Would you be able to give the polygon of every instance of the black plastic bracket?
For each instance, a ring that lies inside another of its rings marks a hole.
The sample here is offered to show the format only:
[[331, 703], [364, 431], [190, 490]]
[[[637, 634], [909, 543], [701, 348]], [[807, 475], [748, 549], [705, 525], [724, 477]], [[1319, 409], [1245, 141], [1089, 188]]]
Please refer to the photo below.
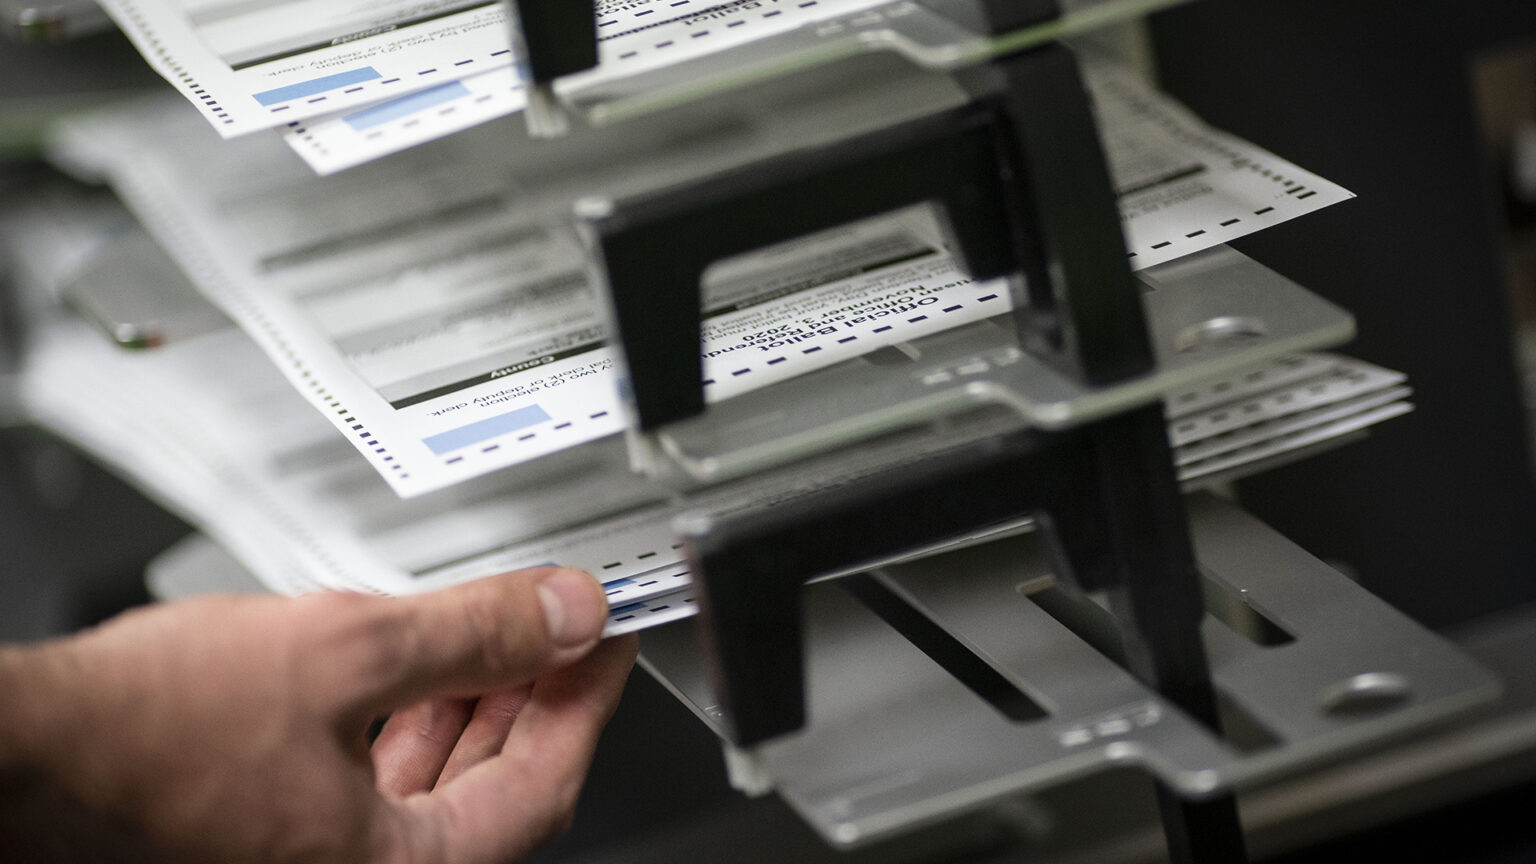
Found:
[[525, 80], [533, 84], [549, 84], [557, 78], [594, 67], [598, 62], [596, 18], [592, 4], [579, 0], [508, 0], [513, 36], [518, 40], [518, 67]]
[[1064, 433], [1022, 433], [967, 448], [797, 500], [793, 506], [743, 512], [704, 523], [683, 538], [692, 568], [702, 582], [705, 652], [733, 742], [746, 747], [792, 731], [805, 723], [800, 593], [805, 581], [911, 549], [935, 545], [979, 527], [1033, 517], [1053, 542], [1062, 573], [1081, 591], [1105, 590], [1122, 625], [1131, 670], [1203, 722], [1216, 726], [1215, 700], [1197, 627], [1204, 610], [1181, 498], [1168, 457], [1161, 405], [1152, 405]]
[[996, 102], [1003, 127], [999, 136], [1007, 152], [998, 159], [1001, 181], [1008, 192], [1010, 241], [1021, 267], [1012, 290], [1021, 345], [1088, 384], [1105, 385], [1149, 370], [1153, 361], [1137, 284], [1129, 268], [1115, 197], [1090, 102], [1074, 56], [1062, 45], [1050, 44], [996, 61], [969, 74], [966, 84]]
[[[1168, 449], [1162, 404], [1156, 403], [1061, 433], [1017, 433], [801, 499], [790, 506], [741, 513], [697, 524], [682, 537], [703, 605], [700, 632], [707, 665], [731, 741], [745, 748], [799, 729], [806, 722], [801, 594], [805, 582], [822, 575], [852, 569], [902, 551], [933, 546], [976, 528], [1032, 517], [1056, 554], [1058, 572], [1078, 591], [1104, 593], [1119, 624], [1127, 668], [1143, 682], [1214, 732], [1220, 729], [1217, 701], [1199, 627], [1205, 608], [1183, 503]], [[1160, 784], [1158, 791], [1172, 861], [1183, 862], [1238, 862], [1246, 860], [1241, 825], [1230, 795], [1191, 803]]]
[[818, 231], [925, 202], [935, 204], [962, 265], [977, 279], [1003, 276], [1016, 268], [1007, 230], [1007, 211], [994, 162], [1002, 148], [994, 110], [988, 105], [970, 105], [827, 146], [795, 152], [686, 185], [613, 204], [606, 213], [587, 217], [599, 265], [606, 277], [616, 328], [629, 375], [634, 410], [641, 428], [648, 430], [703, 412], [704, 401], [699, 343], [701, 286], [704, 270], [715, 261]]
[[1104, 384], [1148, 370], [1152, 360], [1138, 288], [1128, 268], [1115, 204], [1088, 99], [1070, 51], [1050, 45], [1001, 61], [985, 95], [975, 103], [822, 147], [809, 148], [689, 184], [610, 204], [604, 213], [586, 216], [597, 260], [606, 281], [639, 427], [647, 431], [704, 411], [699, 339], [701, 282], [706, 268], [718, 260], [848, 222], [924, 202], [936, 205], [960, 265], [975, 280], [1011, 275], [1020, 344], [1091, 384]]

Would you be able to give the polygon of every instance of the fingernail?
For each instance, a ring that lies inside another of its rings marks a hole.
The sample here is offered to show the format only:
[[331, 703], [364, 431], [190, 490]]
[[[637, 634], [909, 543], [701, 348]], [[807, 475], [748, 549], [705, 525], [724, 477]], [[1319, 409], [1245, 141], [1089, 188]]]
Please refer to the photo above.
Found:
[[593, 577], [581, 571], [561, 569], [544, 579], [537, 587], [546, 619], [547, 631], [552, 642], [561, 647], [571, 647], [591, 642], [599, 636], [607, 616], [607, 606], [599, 599], [601, 595], [592, 589]]

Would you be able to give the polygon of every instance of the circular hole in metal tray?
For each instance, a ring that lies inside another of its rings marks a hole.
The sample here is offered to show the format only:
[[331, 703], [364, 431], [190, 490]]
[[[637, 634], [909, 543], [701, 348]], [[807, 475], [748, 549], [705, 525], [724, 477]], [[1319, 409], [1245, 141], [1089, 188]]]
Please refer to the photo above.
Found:
[[1264, 320], [1250, 316], [1220, 316], [1184, 327], [1175, 335], [1174, 348], [1182, 354], [1203, 349], [1230, 347], [1268, 335]]
[[1405, 676], [1394, 673], [1373, 672], [1356, 675], [1335, 683], [1324, 690], [1321, 697], [1321, 707], [1325, 713], [1338, 716], [1349, 716], [1375, 713], [1399, 706], [1409, 698], [1412, 692], [1410, 682]]

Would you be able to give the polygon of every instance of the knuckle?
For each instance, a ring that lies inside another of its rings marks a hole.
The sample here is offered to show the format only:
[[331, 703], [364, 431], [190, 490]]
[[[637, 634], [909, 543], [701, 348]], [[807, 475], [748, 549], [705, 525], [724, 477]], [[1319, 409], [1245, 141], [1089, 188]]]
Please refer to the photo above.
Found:
[[532, 646], [527, 627], [518, 615], [508, 613], [509, 606], [497, 596], [489, 596], [483, 591], [465, 597], [461, 609], [466, 634], [477, 648], [477, 660], [492, 678], [501, 679], [515, 677], [526, 672], [525, 668], [532, 659]]
[[421, 634], [400, 602], [366, 595], [336, 592], [304, 598], [313, 601], [304, 622], [304, 631], [310, 643], [297, 659], [309, 677], [318, 676], [327, 679], [316, 683], [330, 692], [344, 692], [359, 688], [369, 690], [398, 676], [406, 660], [413, 655]]
[[550, 798], [550, 806], [543, 828], [543, 839], [547, 842], [555, 839], [567, 833], [573, 825], [580, 789], [580, 782], [569, 782], [561, 784]]
[[408, 800], [384, 822], [376, 833], [374, 846], [367, 860], [376, 864], [439, 864], [450, 860], [445, 847], [445, 836], [437, 820], [425, 817], [419, 803]]
[[510, 727], [516, 720], [520, 714], [526, 700], [518, 697], [503, 697], [488, 700], [483, 698], [477, 710], [483, 713], [488, 721], [499, 727]]
[[459, 703], [430, 701], [419, 705], [415, 709], [404, 712], [406, 732], [410, 738], [433, 747], [448, 747], [458, 740], [463, 724], [463, 709]]

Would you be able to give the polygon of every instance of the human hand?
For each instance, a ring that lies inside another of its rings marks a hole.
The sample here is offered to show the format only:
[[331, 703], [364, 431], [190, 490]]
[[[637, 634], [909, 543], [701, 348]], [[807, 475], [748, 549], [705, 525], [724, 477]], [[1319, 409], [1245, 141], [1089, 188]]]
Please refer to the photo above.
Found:
[[[156, 860], [267, 861], [502, 862], [523, 856], [567, 825], [599, 733], [614, 710], [637, 649], [633, 637], [598, 642], [608, 606], [597, 582], [580, 571], [541, 567], [405, 599], [331, 593], [299, 597], [208, 597], [131, 612], [73, 638], [0, 652], [0, 767], [26, 771], [84, 809], [92, 825], [126, 827], [119, 850], [141, 845]], [[371, 749], [364, 733], [375, 717], [392, 714]], [[27, 837], [8, 837], [0, 829], [0, 850]]]

